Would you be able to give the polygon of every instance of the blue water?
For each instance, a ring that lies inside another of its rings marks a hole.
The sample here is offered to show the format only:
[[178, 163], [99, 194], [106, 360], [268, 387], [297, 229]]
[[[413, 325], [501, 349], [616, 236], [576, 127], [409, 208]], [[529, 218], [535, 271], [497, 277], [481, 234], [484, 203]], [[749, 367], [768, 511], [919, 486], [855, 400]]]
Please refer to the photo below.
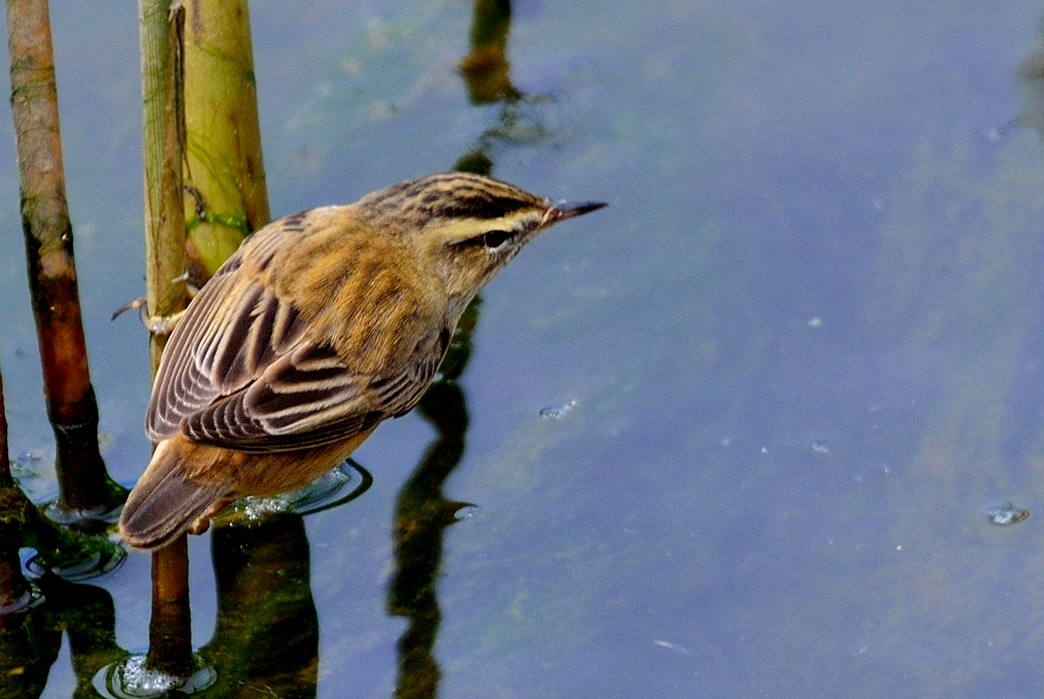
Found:
[[[526, 250], [485, 292], [462, 387], [469, 419], [462, 458], [437, 479], [446, 500], [478, 506], [431, 529], [442, 548], [418, 615], [441, 697], [923, 697], [1040, 696], [1044, 451], [1041, 351], [1044, 347], [1044, 151], [1034, 127], [1033, 85], [1016, 72], [1040, 39], [1041, 6], [1027, 2], [845, 5], [665, 1], [612, 7], [589, 2], [516, 4], [508, 42], [511, 82], [526, 98], [516, 105], [472, 104], [456, 66], [467, 50], [472, 7], [462, 3], [316, 3], [303, 10], [262, 2], [252, 8], [265, 162], [274, 214], [350, 200], [385, 183], [452, 167], [463, 154], [487, 144], [495, 175], [551, 197], [608, 200], [610, 208], [562, 226]], [[55, 5], [53, 10], [67, 170], [87, 331], [110, 473], [130, 484], [144, 468], [150, 450], [141, 428], [149, 381], [144, 332], [132, 321], [107, 316], [143, 290], [138, 57], [134, 10]], [[391, 595], [399, 568], [392, 528], [435, 431], [414, 413], [382, 427], [355, 455], [375, 480], [362, 498], [305, 519], [310, 567], [295, 578], [314, 604], [317, 697], [386, 697], [401, 685], [398, 644], [409, 623]], [[46, 494], [49, 444], [22, 265], [12, 138], [0, 139], [0, 216], [11, 253], [0, 261], [0, 337], [13, 452], [43, 454], [26, 486]], [[114, 598], [116, 642], [126, 650], [143, 650], [148, 641], [148, 556], [137, 555], [99, 584]], [[215, 635], [218, 601], [209, 534], [191, 542], [194, 640], [203, 648]], [[46, 696], [69, 696], [75, 684], [67, 641], [52, 668]], [[991, 506], [1029, 509], [1030, 518], [1005, 528], [987, 521]], [[306, 620], [308, 602], [299, 596], [286, 607]], [[539, 411], [573, 402], [572, 409], [551, 420]]]

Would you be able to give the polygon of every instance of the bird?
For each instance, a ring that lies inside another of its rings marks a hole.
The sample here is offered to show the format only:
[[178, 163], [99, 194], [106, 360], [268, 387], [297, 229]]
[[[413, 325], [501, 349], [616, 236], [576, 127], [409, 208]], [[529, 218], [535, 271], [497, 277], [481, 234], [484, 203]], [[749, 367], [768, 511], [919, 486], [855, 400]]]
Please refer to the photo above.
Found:
[[156, 445], [151, 460], [126, 500], [119, 521], [120, 536], [134, 549], [155, 550], [185, 533], [203, 533], [216, 513], [243, 496], [269, 496], [299, 488], [345, 460], [382, 421], [404, 415], [415, 406], [434, 379], [462, 313], [480, 289], [540, 233], [556, 223], [602, 208], [605, 202], [556, 202], [487, 176], [456, 172], [436, 174], [391, 185], [349, 204], [320, 207], [281, 218], [252, 233], [193, 298], [168, 339], [154, 382], [146, 414], [146, 433]]

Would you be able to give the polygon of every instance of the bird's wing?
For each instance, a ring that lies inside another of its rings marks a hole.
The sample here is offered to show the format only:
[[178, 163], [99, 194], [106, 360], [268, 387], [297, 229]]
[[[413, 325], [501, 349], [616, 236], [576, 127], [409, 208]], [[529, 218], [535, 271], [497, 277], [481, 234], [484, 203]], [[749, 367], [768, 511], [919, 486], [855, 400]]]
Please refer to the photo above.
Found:
[[258, 282], [240, 275], [222, 274], [204, 287], [171, 337], [157, 376], [147, 415], [147, 431], [154, 440], [166, 439], [179, 432], [197, 442], [247, 451], [281, 451], [323, 445], [371, 427], [384, 418], [402, 414], [414, 406], [434, 376], [446, 346], [448, 331], [426, 341], [426, 334], [400, 338], [399, 347], [414, 349], [374, 375], [353, 371], [333, 349], [305, 338], [305, 323], [292, 304], [278, 298]]
[[[237, 276], [233, 274], [240, 261], [234, 255], [198, 293], [179, 322], [166, 345], [154, 383], [146, 418], [146, 432], [155, 442], [178, 434], [182, 420], [204, 408], [223, 393], [230, 393], [250, 381], [245, 376], [238, 387], [231, 385], [227, 373], [214, 372], [215, 364], [228, 365], [230, 357], [243, 348], [243, 341], [250, 331], [249, 321], [258, 317], [251, 312], [258, 301], [258, 294], [240, 293], [236, 286]], [[288, 335], [286, 344], [291, 344], [304, 331], [298, 319], [294, 317], [284, 334]], [[270, 342], [277, 340], [276, 333], [269, 331]]]

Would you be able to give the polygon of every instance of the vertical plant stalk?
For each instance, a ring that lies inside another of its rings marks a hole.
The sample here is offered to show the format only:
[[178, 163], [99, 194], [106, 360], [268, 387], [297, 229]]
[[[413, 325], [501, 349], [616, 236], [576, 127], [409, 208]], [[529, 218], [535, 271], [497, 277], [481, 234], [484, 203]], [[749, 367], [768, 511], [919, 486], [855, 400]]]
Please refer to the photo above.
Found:
[[[171, 5], [170, 0], [139, 0], [142, 65], [147, 307], [150, 316], [172, 316], [186, 306], [185, 262], [185, 232], [182, 177], [184, 135], [182, 41], [184, 10], [178, 3]], [[193, 672], [188, 581], [187, 541], [184, 535], [168, 546], [155, 552], [152, 561], [152, 615], [150, 623], [150, 648], [146, 662], [147, 667], [180, 677], [187, 677]], [[150, 344], [153, 372], [157, 369], [165, 342], [163, 336], [153, 335]]]
[[119, 500], [119, 491], [111, 488], [97, 442], [98, 409], [89, 374], [73, 252], [73, 238], [66, 198], [60, 140], [58, 106], [47, 0], [7, 0], [7, 19], [12, 88], [11, 99], [20, 175], [21, 211], [34, 315], [41, 358], [48, 415], [56, 436], [57, 456], [56, 465], [60, 489], [58, 508], [65, 514], [99, 514], [109, 511]]
[[262, 154], [247, 0], [196, 0], [187, 7], [184, 50], [187, 153], [186, 180], [195, 196], [195, 202], [186, 201], [186, 217], [189, 222], [191, 277], [200, 283], [211, 275], [239, 246], [245, 236], [269, 222], [270, 216]]
[[191, 614], [189, 602], [187, 537], [183, 535], [165, 547], [155, 552], [152, 557], [152, 606], [149, 630], [149, 649], [146, 661], [147, 667], [173, 676], [185, 678], [193, 673], [194, 665], [191, 641]]
[[[185, 274], [186, 270], [182, 167], [184, 159], [183, 65], [181, 59], [181, 48], [184, 11], [180, 6], [173, 8], [168, 0], [140, 0], [143, 107], [143, 151], [144, 155], [147, 310], [150, 316], [169, 317], [183, 310], [187, 301]], [[165, 342], [163, 335], [153, 335], [151, 349], [153, 373], [158, 366]]]

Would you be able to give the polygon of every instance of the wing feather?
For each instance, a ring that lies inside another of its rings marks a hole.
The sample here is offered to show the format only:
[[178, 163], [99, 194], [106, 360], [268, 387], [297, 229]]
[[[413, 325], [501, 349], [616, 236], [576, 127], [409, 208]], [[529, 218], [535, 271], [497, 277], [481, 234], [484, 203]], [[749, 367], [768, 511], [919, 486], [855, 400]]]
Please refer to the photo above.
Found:
[[234, 277], [218, 273], [196, 296], [172, 334], [165, 349], [154, 384], [146, 419], [146, 430], [151, 439], [158, 441], [171, 437], [178, 432], [181, 419], [206, 405], [218, 395], [218, 390], [202, 367], [206, 365], [202, 357], [211, 347], [220, 329], [220, 320], [226, 314], [222, 308], [227, 302]]
[[334, 349], [306, 338], [306, 323], [292, 303], [279, 298], [255, 278], [235, 273], [239, 262], [232, 257], [230, 273], [216, 275], [197, 296], [171, 338], [157, 376], [147, 416], [147, 431], [154, 440], [167, 439], [180, 431], [193, 441], [247, 451], [281, 451], [323, 445], [371, 427], [384, 418], [404, 414], [416, 404], [430, 383], [445, 350], [446, 332], [436, 335], [418, 331], [419, 325], [410, 323], [400, 345], [414, 350], [374, 376], [356, 372]]

